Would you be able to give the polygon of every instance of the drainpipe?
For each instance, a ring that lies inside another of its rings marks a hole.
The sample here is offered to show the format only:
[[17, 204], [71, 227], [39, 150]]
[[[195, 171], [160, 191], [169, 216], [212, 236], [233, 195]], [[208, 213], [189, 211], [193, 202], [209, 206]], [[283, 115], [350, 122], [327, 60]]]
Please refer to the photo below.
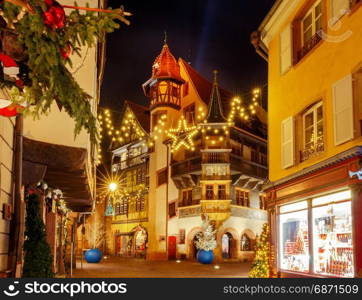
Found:
[[266, 46], [261, 39], [261, 35], [260, 31], [255, 31], [251, 34], [250, 39], [250, 41], [252, 45], [253, 45], [255, 49], [257, 54], [261, 56], [267, 63], [268, 61], [268, 50]]
[[14, 219], [12, 225], [12, 235], [14, 238], [12, 250], [11, 264], [12, 270], [12, 276], [17, 278], [21, 277], [22, 270], [23, 252], [23, 247], [25, 227], [25, 210], [23, 198], [22, 181], [22, 168], [23, 146], [23, 114], [19, 114], [16, 116], [14, 137], [15, 141], [14, 166]]

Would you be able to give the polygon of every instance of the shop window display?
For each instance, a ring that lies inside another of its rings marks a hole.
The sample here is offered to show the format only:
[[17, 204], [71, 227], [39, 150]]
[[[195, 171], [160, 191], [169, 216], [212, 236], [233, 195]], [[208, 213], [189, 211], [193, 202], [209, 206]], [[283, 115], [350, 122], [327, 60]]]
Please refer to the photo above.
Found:
[[[314, 272], [316, 273], [341, 277], [354, 277], [353, 263], [352, 230], [351, 201], [334, 204], [329, 204], [313, 208], [313, 244], [314, 268]], [[315, 200], [312, 204], [316, 204]]]
[[281, 269], [299, 272], [309, 272], [309, 252], [308, 229], [308, 210], [302, 210], [300, 211], [285, 213], [280, 215], [280, 247], [280, 258], [281, 256], [280, 265]]

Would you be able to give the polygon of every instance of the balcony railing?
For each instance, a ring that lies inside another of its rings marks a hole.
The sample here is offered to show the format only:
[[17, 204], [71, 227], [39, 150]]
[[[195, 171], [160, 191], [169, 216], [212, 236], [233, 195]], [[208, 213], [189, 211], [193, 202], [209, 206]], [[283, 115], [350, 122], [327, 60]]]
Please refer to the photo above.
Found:
[[200, 156], [179, 162], [173, 163], [171, 166], [171, 176], [174, 177], [181, 176], [190, 173], [201, 173], [201, 158]]
[[140, 155], [135, 157], [131, 157], [126, 160], [121, 161], [118, 163], [113, 165], [113, 170], [117, 171], [122, 170], [123, 170], [145, 163], [145, 158], [147, 157], [147, 153], [144, 153]]
[[202, 153], [202, 162], [205, 163], [215, 164], [220, 163], [230, 163], [229, 154], [230, 153], [220, 152], [206, 152]]
[[324, 151], [324, 143], [318, 143], [313, 146], [313, 147], [306, 149], [302, 150], [301, 153], [301, 161], [304, 161], [316, 156], [322, 152]]
[[246, 160], [239, 156], [231, 154], [230, 157], [230, 167], [232, 172], [239, 172], [249, 176], [261, 178], [267, 178], [268, 174], [268, 169], [266, 166], [250, 161]]
[[306, 55], [322, 40], [321, 36], [319, 32], [317, 32], [309, 41], [305, 42], [304, 46], [298, 51], [298, 61], [299, 61]]
[[201, 205], [194, 205], [196, 206], [180, 207], [178, 208], [178, 212], [179, 218], [184, 218], [188, 217], [199, 216], [201, 213]]

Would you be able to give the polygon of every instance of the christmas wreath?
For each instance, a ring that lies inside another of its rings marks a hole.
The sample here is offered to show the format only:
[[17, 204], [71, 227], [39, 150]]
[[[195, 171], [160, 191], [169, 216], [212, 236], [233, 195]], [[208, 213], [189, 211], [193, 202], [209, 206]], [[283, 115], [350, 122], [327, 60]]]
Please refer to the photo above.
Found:
[[[53, 0], [0, 0], [0, 40], [0, 88], [6, 87], [10, 89], [12, 109], [17, 106], [26, 112], [30, 112], [36, 116], [48, 112], [54, 101], [70, 115], [75, 121], [75, 134], [79, 133], [83, 128], [90, 134], [92, 141], [97, 141], [97, 132], [96, 119], [92, 113], [90, 101], [91, 97], [77, 83], [69, 69], [73, 65], [69, 54], [74, 53], [80, 55], [81, 46], [92, 47], [96, 45], [97, 41], [103, 39], [105, 33], [113, 32], [119, 25], [115, 19], [120, 20], [128, 25], [129, 21], [124, 18], [130, 13], [124, 12], [123, 8], [106, 10], [87, 7], [70, 6], [62, 5]], [[64, 8], [71, 9], [69, 13], [65, 14]]]

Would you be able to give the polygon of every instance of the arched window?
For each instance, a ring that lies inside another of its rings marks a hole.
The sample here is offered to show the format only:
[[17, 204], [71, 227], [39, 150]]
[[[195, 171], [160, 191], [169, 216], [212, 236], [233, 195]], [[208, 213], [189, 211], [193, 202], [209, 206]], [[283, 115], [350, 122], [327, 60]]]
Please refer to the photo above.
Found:
[[252, 251], [251, 243], [251, 239], [245, 234], [243, 234], [241, 238], [241, 251]]

